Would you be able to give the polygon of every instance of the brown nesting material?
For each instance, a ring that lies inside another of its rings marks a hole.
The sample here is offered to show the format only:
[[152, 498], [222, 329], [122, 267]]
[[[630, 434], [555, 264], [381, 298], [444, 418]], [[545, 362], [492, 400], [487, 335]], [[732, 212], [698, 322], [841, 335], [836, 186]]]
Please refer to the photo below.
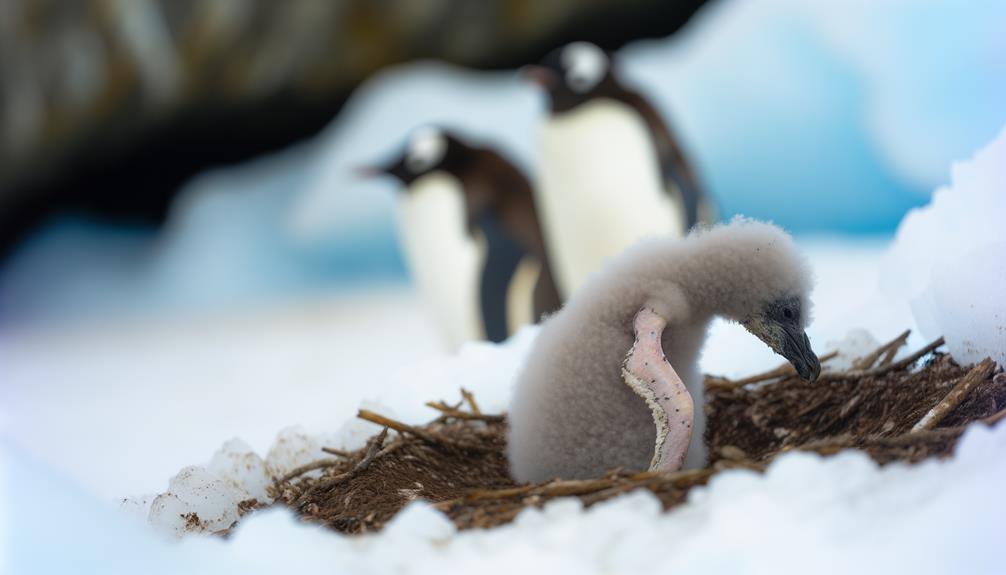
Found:
[[[808, 450], [827, 455], [849, 448], [861, 449], [882, 465], [895, 461], [914, 462], [951, 454], [967, 423], [983, 420], [990, 425], [1002, 418], [1006, 403], [1006, 378], [991, 361], [976, 366], [960, 367], [947, 355], [935, 351], [940, 340], [901, 361], [893, 362], [894, 352], [905, 340], [904, 334], [856, 364], [852, 371], [826, 374], [817, 382], [803, 382], [785, 368], [737, 381], [707, 377], [707, 441], [711, 466], [672, 474], [611, 472], [602, 478], [517, 486], [509, 476], [505, 454], [506, 417], [481, 414], [470, 393], [465, 395], [469, 408], [430, 403], [441, 415], [428, 425], [412, 427], [364, 410], [359, 416], [398, 431], [375, 436], [365, 448], [319, 464], [324, 469], [321, 478], [291, 477], [274, 485], [277, 504], [291, 506], [305, 521], [321, 523], [344, 533], [377, 531], [406, 504], [417, 497], [436, 503], [460, 528], [491, 527], [509, 522], [523, 509], [562, 496], [578, 496], [587, 506], [641, 487], [657, 494], [666, 510], [684, 501], [688, 491], [723, 470], [738, 467], [762, 471], [775, 456], [790, 450]], [[937, 414], [928, 416], [933, 429], [910, 431], [942, 402]]]

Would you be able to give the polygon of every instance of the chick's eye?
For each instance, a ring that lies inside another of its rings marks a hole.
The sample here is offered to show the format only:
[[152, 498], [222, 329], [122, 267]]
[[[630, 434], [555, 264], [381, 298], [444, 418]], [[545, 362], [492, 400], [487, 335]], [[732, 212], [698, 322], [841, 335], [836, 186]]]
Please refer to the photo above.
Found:
[[784, 317], [787, 319], [792, 319], [793, 317], [793, 313], [789, 308], [785, 308], [783, 312]]

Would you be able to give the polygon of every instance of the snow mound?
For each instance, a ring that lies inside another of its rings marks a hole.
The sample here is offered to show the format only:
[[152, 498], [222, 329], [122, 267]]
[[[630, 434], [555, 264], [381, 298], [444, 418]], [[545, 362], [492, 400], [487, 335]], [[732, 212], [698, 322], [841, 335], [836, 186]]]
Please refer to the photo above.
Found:
[[[494, 529], [457, 532], [446, 517], [425, 502], [412, 502], [382, 533], [353, 537], [319, 531], [296, 523], [286, 512], [271, 511], [246, 518], [226, 544], [247, 565], [277, 565], [289, 557], [318, 557], [316, 567], [334, 571], [380, 573], [427, 572], [450, 573], [510, 573], [524, 569], [541, 572], [612, 573], [790, 573], [909, 572], [919, 574], [950, 572], [997, 572], [1002, 562], [988, 551], [999, 536], [998, 519], [1006, 510], [1006, 498], [991, 497], [1006, 469], [1006, 425], [994, 429], [977, 423], [964, 435], [954, 458], [915, 465], [892, 464], [881, 468], [860, 452], [844, 452], [829, 458], [807, 453], [791, 453], [778, 458], [763, 475], [742, 469], [721, 473], [707, 487], [693, 489], [688, 504], [663, 514], [658, 499], [645, 489], [584, 509], [577, 499], [554, 500], [541, 509], [525, 509], [512, 524]], [[282, 556], [276, 555], [275, 542], [281, 542]], [[785, 557], [780, 557], [780, 544], [785, 545]]]
[[968, 365], [990, 356], [1001, 365], [1006, 365], [1006, 300], [1003, 296], [1003, 287], [1006, 283], [1006, 227], [1002, 224], [1006, 211], [1006, 128], [994, 140], [969, 160], [952, 164], [950, 186], [937, 189], [928, 205], [908, 212], [900, 225], [881, 280], [883, 289], [892, 295], [908, 301], [918, 326], [927, 338], [945, 337], [949, 351], [956, 361]]

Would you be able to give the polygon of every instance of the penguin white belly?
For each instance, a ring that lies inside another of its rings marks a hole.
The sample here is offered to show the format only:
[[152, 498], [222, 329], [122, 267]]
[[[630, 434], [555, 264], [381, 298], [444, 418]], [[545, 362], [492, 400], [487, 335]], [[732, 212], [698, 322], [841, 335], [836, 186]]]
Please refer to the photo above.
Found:
[[463, 188], [456, 178], [444, 172], [434, 172], [417, 179], [401, 197], [398, 207], [400, 240], [413, 278], [423, 298], [432, 309], [451, 349], [456, 349], [465, 341], [480, 339], [484, 337], [479, 304], [479, 284], [484, 247], [469, 236], [465, 225], [466, 217]]
[[562, 295], [567, 298], [608, 259], [643, 237], [657, 235], [681, 236], [685, 233], [684, 214], [680, 205], [665, 192], [651, 137], [643, 120], [630, 106], [615, 101], [603, 99], [585, 104], [573, 111], [552, 118], [544, 124], [541, 134], [540, 184], [538, 197], [547, 244]]

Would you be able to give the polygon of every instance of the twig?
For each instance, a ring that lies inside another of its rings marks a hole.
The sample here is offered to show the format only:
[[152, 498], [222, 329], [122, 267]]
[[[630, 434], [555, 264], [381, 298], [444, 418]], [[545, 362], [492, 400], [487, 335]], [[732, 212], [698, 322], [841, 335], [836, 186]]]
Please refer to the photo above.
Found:
[[866, 377], [876, 377], [892, 371], [896, 371], [904, 368], [914, 363], [922, 357], [930, 353], [945, 343], [944, 337], [941, 337], [899, 361], [880, 366], [876, 368], [868, 370], [852, 370], [844, 372], [834, 373], [826, 373], [822, 374], [818, 381], [826, 381], [856, 379]]
[[589, 506], [597, 503], [636, 489], [643, 488], [658, 487], [661, 483], [663, 478], [657, 477], [631, 482], [623, 482], [590, 494], [586, 494], [581, 498], [584, 505]]
[[488, 499], [501, 499], [529, 494], [540, 486], [532, 484], [524, 486], [492, 490], [479, 490], [470, 492], [460, 498], [443, 502], [444, 504], [455, 503], [459, 503], [463, 501], [470, 502]]
[[385, 427], [380, 434], [372, 438], [368, 442], [367, 449], [364, 456], [351, 470], [330, 478], [324, 479], [314, 484], [299, 497], [294, 505], [301, 507], [316, 493], [323, 490], [327, 490], [334, 486], [342, 483], [351, 479], [364, 470], [380, 455], [384, 454], [386, 450], [382, 450], [383, 443], [387, 436], [388, 431], [388, 427]]
[[446, 509], [456, 504], [484, 500], [504, 499], [513, 497], [534, 495], [541, 496], [559, 496], [576, 495], [600, 490], [609, 487], [618, 480], [614, 478], [605, 478], [603, 479], [579, 480], [556, 480], [548, 483], [493, 490], [478, 490], [470, 492], [459, 498], [441, 502], [437, 504], [438, 508]]
[[277, 480], [277, 483], [283, 483], [310, 471], [321, 469], [337, 465], [344, 462], [343, 460], [331, 459], [322, 459], [295, 468]]
[[[430, 404], [435, 403], [439, 406], [444, 407], [453, 412], [468, 413], [459, 411], [461, 407], [465, 402], [463, 398], [461, 400], [452, 405], [442, 400], [438, 402], [428, 402], [427, 405], [433, 407], [436, 409], [440, 409], [437, 407]], [[450, 418], [446, 413], [442, 413], [428, 425], [436, 423], [446, 423]]]
[[438, 447], [451, 447], [474, 451], [493, 451], [494, 448], [468, 442], [461, 441], [445, 437], [386, 417], [365, 409], [359, 409], [357, 417], [395, 430], [401, 433], [408, 433], [431, 445]]
[[321, 450], [326, 453], [327, 453], [345, 458], [348, 458], [352, 456], [352, 453], [348, 451], [340, 449], [327, 447], [322, 447]]
[[907, 343], [907, 339], [903, 344], [889, 349], [879, 363], [878, 367], [883, 367], [889, 365], [895, 358], [897, 353], [902, 346]]
[[860, 371], [872, 368], [877, 361], [882, 356], [890, 356], [893, 360], [893, 356], [899, 348], [907, 343], [907, 338], [912, 330], [906, 330], [892, 340], [882, 345], [872, 352], [860, 358], [853, 364], [853, 368]]
[[[785, 363], [771, 370], [741, 379], [735, 380], [719, 377], [708, 379], [706, 385], [708, 387], [731, 388], [742, 387], [746, 385], [760, 382], [782, 377], [788, 377], [798, 375], [795, 369], [790, 363]], [[830, 352], [821, 356], [818, 360], [822, 363], [832, 359], [837, 356], [837, 352]]]
[[497, 415], [463, 412], [441, 402], [427, 402], [426, 405], [440, 412], [446, 417], [461, 420], [471, 420], [491, 422], [501, 422], [505, 420], [504, 415]]
[[912, 429], [912, 433], [924, 430], [931, 430], [943, 420], [967, 395], [976, 385], [986, 380], [994, 371], [996, 364], [991, 358], [986, 358], [971, 369], [967, 374], [962, 377], [949, 393], [920, 420]]
[[682, 486], [691, 486], [704, 481], [715, 472], [711, 468], [685, 470], [670, 474], [651, 471], [637, 473], [627, 476], [580, 480], [557, 480], [544, 484], [530, 485], [494, 490], [478, 490], [470, 492], [459, 498], [443, 501], [436, 504], [437, 509], [446, 510], [456, 505], [478, 501], [536, 496], [551, 497], [576, 496], [599, 492], [616, 486], [627, 485], [626, 490], [630, 490], [638, 486], [659, 485]]
[[437, 442], [429, 433], [423, 430], [376, 413], [366, 409], [359, 409], [357, 415], [358, 418], [389, 428], [393, 429], [401, 433], [408, 433], [414, 436], [429, 442]]
[[472, 413], [477, 415], [482, 413], [472, 393], [464, 388], [461, 388], [461, 393], [464, 400], [468, 403]]

